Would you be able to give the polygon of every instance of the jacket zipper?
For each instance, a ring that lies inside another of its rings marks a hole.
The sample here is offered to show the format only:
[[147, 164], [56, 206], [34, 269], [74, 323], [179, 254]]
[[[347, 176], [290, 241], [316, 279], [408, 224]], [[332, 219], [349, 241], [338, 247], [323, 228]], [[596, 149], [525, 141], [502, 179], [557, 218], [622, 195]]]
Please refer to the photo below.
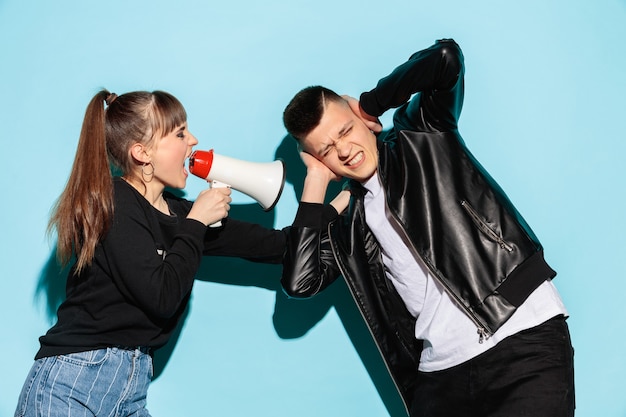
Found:
[[479, 215], [476, 211], [465, 199], [460, 202], [461, 205], [466, 211], [470, 216], [478, 228], [491, 240], [495, 242], [504, 250], [508, 252], [512, 252], [514, 248], [508, 243], [487, 224]]
[[[360, 306], [357, 298], [351, 285], [347, 285], [353, 299], [357, 304], [359, 308], [357, 309], [362, 318], [375, 345], [388, 373], [405, 408], [407, 415], [410, 414], [408, 406], [395, 378], [391, 370], [386, 358], [381, 349], [378, 341], [372, 331], [370, 324], [364, 315]], [[330, 239], [331, 243], [332, 252], [338, 267], [343, 277], [349, 276], [344, 269], [342, 264], [340, 261], [335, 249], [332, 239]], [[330, 223], [327, 231], [329, 238], [332, 236], [330, 229]]]
[[[427, 262], [423, 258], [416, 249], [396, 215], [389, 207], [387, 201], [385, 194], [385, 206], [388, 211], [396, 222], [400, 229], [404, 235], [405, 240], [410, 247], [414, 255], [421, 259], [423, 263], [428, 269], [433, 278], [439, 282], [448, 294], [466, 314], [470, 318], [477, 328], [477, 333], [479, 337], [478, 342], [480, 344], [491, 337], [491, 334], [482, 323], [478, 317], [477, 317], [465, 306], [460, 298], [456, 296], [446, 283], [441, 280], [432, 266]], [[382, 193], [386, 193], [384, 189]]]

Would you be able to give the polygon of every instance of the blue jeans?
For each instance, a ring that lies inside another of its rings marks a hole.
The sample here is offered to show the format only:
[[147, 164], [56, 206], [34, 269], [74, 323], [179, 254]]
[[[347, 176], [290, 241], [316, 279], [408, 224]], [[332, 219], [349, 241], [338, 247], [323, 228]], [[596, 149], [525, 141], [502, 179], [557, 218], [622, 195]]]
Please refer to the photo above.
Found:
[[126, 350], [118, 348], [107, 348], [96, 350], [43, 358], [35, 361], [27, 378], [20, 395], [15, 417], [43, 417], [102, 416], [119, 417], [123, 416], [144, 417], [150, 416], [146, 406], [147, 391], [153, 372], [151, 356], [138, 350]]
[[573, 351], [568, 328], [564, 317], [558, 316], [538, 326], [508, 337], [486, 352], [460, 365], [446, 370], [427, 373], [419, 372], [411, 413], [413, 417], [573, 417], [575, 408]]

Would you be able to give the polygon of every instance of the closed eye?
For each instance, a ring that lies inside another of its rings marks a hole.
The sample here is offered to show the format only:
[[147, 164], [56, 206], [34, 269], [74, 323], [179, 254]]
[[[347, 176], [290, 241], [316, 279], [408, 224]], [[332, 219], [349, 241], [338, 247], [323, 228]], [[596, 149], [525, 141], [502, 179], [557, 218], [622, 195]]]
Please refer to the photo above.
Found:
[[324, 158], [327, 157], [331, 152], [333, 148], [334, 147], [329, 147], [325, 149], [321, 155], [323, 159]]

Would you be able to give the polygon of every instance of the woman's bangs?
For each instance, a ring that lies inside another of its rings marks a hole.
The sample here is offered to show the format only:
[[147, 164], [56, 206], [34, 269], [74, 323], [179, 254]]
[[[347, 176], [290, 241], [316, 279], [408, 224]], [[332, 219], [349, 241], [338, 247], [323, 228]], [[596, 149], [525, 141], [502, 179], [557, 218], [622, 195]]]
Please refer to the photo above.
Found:
[[154, 128], [154, 132], [160, 132], [164, 136], [170, 133], [187, 121], [187, 114], [182, 104], [173, 96], [168, 93], [160, 91], [153, 92], [154, 98], [154, 119], [155, 124]]

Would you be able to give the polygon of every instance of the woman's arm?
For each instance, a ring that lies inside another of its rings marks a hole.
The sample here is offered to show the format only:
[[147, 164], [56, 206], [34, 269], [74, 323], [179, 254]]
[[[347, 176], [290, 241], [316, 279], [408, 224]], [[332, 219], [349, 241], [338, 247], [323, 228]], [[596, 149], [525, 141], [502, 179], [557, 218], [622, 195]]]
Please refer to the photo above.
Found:
[[202, 256], [203, 238], [207, 227], [200, 222], [192, 219], [182, 218], [177, 226], [173, 227], [171, 236], [164, 236], [152, 209], [147, 202], [141, 202], [141, 196], [126, 192], [118, 187], [116, 201], [113, 223], [102, 244], [104, 259], [99, 260], [107, 274], [111, 276], [118, 288], [129, 301], [135, 304], [151, 316], [161, 318], [168, 318], [174, 315], [191, 290]]
[[272, 263], [281, 263], [286, 249], [287, 235], [287, 228], [282, 230], [271, 229], [255, 223], [247, 222], [228, 217], [222, 220], [223, 226], [219, 228], [208, 228], [204, 240], [204, 255], [238, 257], [257, 262]]

